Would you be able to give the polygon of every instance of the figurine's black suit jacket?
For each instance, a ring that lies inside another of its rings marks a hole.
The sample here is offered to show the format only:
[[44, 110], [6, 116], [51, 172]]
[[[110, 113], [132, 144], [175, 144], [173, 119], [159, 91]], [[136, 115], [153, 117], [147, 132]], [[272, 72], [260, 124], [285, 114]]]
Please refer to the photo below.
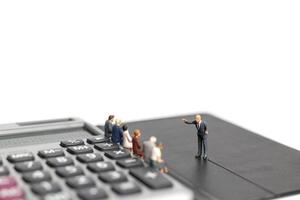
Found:
[[201, 121], [200, 126], [199, 128], [199, 124], [194, 120], [195, 121], [189, 122], [188, 121], [184, 123], [189, 124], [194, 124], [197, 130], [197, 135], [203, 137], [207, 136], [206, 131], [207, 131], [207, 127], [205, 122], [203, 121]]

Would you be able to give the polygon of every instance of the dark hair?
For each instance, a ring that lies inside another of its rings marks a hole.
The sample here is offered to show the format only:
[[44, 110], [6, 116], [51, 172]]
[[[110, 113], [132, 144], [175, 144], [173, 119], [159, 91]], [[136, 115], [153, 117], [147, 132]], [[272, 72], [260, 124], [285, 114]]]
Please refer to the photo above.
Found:
[[112, 115], [109, 115], [108, 120], [110, 120], [114, 118], [116, 116]]
[[124, 131], [128, 130], [128, 126], [127, 125], [123, 125], [122, 127], [123, 131]]

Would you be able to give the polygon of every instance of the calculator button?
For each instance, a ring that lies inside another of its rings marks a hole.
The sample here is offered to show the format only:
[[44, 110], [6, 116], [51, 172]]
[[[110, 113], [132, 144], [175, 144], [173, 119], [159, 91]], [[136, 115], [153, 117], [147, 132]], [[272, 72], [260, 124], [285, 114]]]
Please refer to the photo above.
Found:
[[87, 143], [92, 144], [101, 143], [105, 142], [109, 142], [110, 140], [109, 139], [104, 137], [105, 136], [95, 136], [97, 137], [93, 137], [87, 138]]
[[117, 163], [118, 165], [124, 168], [131, 168], [138, 167], [142, 167], [144, 166], [142, 161], [138, 158], [126, 158], [128, 159], [118, 160]]
[[74, 166], [70, 165], [72, 166], [61, 167], [57, 168], [56, 171], [57, 174], [62, 177], [70, 177], [74, 176], [81, 175], [83, 174], [83, 170], [81, 168], [77, 166]]
[[38, 171], [31, 172], [27, 173], [24, 173], [23, 176], [24, 181], [28, 182], [29, 183], [38, 183], [44, 181], [50, 181], [51, 179], [50, 173], [45, 171], [40, 171], [40, 170]]
[[0, 200], [24, 200], [25, 196], [24, 192], [23, 191], [23, 190], [18, 187], [11, 187], [13, 188], [9, 188], [1, 190], [0, 191]]
[[125, 195], [137, 193], [141, 192], [141, 188], [135, 183], [131, 182], [122, 182], [124, 183], [113, 184], [112, 186], [112, 190], [117, 193], [121, 195]]
[[4, 176], [9, 174], [9, 171], [7, 167], [5, 166], [0, 166], [0, 176]]
[[4, 177], [0, 177], [0, 190], [13, 187], [17, 185], [17, 183], [14, 177], [10, 176], [2, 176]]
[[78, 191], [78, 196], [83, 200], [91, 200], [106, 199], [108, 197], [106, 191], [101, 188], [92, 187], [92, 188], [85, 189], [81, 190]]
[[81, 154], [88, 153], [92, 153], [93, 151], [92, 147], [85, 145], [80, 145], [82, 146], [77, 146], [69, 147], [68, 146], [67, 151], [72, 154]]
[[19, 162], [30, 161], [34, 160], [34, 155], [31, 153], [17, 153], [19, 154], [14, 154], [8, 155], [7, 160], [13, 163]]
[[33, 185], [32, 187], [32, 191], [37, 194], [40, 195], [45, 195], [49, 193], [55, 193], [61, 191], [61, 186], [60, 188], [59, 184], [52, 182], [48, 182], [44, 181], [46, 182], [42, 182], [38, 184]]
[[91, 171], [97, 173], [111, 171], [115, 169], [114, 165], [112, 163], [108, 162], [95, 162], [97, 163], [92, 163], [88, 164], [87, 168]]
[[118, 150], [119, 148], [119, 146], [117, 144], [109, 143], [106, 142], [104, 143], [95, 144], [94, 147], [96, 149], [102, 151]]
[[63, 147], [68, 147], [73, 146], [84, 145], [84, 141], [80, 139], [76, 140], [69, 140], [61, 141], [60, 145]]
[[77, 160], [79, 160], [81, 162], [85, 163], [89, 163], [94, 162], [101, 161], [103, 160], [103, 156], [102, 158], [101, 154], [97, 153], [87, 153], [89, 154], [85, 154], [77, 156]]
[[153, 189], [160, 189], [170, 187], [172, 186], [172, 184], [164, 175], [160, 173], [147, 168], [135, 168], [137, 169], [132, 169], [130, 170], [130, 174], [132, 175], [143, 183], [149, 187]]
[[55, 157], [64, 156], [64, 152], [63, 149], [59, 148], [55, 148], [51, 149], [48, 149], [39, 151], [38, 154], [40, 157], [44, 158], [48, 158]]
[[59, 192], [57, 193], [51, 193], [44, 196], [43, 200], [72, 200], [71, 196], [66, 192]]
[[78, 176], [70, 178], [67, 179], [67, 183], [70, 187], [78, 189], [89, 187], [91, 187], [95, 185], [95, 182], [90, 177], [84, 176]]
[[99, 179], [100, 179], [105, 182], [110, 183], [114, 183], [127, 181], [127, 177], [126, 176], [123, 172], [119, 171], [111, 171], [109, 172], [100, 173], [99, 175]]
[[125, 150], [114, 150], [116, 151], [110, 151], [104, 153], [106, 154], [103, 154], [109, 158], [114, 159], [116, 159], [127, 158], [131, 156], [130, 152], [129, 152]]
[[54, 157], [56, 158], [51, 158], [46, 161], [47, 164], [52, 167], [61, 167], [69, 165], [72, 165], [73, 164], [73, 160], [69, 157]]
[[36, 161], [31, 161], [27, 162], [18, 163], [15, 165], [15, 169], [19, 172], [28, 172], [37, 170], [41, 170], [42, 168], [42, 166], [40, 162]]

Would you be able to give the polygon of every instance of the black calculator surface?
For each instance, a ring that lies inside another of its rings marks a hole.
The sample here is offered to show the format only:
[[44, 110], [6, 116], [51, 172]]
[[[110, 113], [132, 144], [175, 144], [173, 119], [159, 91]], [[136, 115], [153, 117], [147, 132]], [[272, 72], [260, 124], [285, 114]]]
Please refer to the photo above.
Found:
[[186, 184], [195, 191], [195, 199], [224, 200], [264, 200], [277, 198], [295, 194], [300, 194], [300, 152], [296, 150], [252, 132], [229, 122], [213, 115], [205, 113], [201, 113], [202, 118], [206, 122], [208, 129], [208, 160], [198, 159], [194, 158], [197, 148], [197, 140], [196, 131], [194, 126], [183, 123], [182, 118], [193, 120], [195, 115], [185, 115], [132, 122], [127, 124], [131, 129], [140, 128], [143, 134], [142, 141], [154, 135], [165, 145], [164, 152], [164, 158], [171, 170], [170, 174]]
[[145, 199], [168, 199], [193, 200], [193, 195], [192, 191], [173, 178], [166, 174], [162, 174], [149, 168], [143, 161], [136, 157], [132, 156], [130, 152], [120, 148], [105, 138], [102, 130], [79, 119], [75, 118], [63, 119], [0, 125], [0, 200], [75, 200], [122, 199], [126, 200]]

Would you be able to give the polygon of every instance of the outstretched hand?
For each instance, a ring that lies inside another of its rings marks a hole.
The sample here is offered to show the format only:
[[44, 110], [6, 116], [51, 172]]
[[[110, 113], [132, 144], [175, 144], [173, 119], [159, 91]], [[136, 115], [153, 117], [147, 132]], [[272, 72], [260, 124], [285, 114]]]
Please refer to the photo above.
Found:
[[182, 118], [182, 121], [186, 122], [188, 121], [184, 118]]

